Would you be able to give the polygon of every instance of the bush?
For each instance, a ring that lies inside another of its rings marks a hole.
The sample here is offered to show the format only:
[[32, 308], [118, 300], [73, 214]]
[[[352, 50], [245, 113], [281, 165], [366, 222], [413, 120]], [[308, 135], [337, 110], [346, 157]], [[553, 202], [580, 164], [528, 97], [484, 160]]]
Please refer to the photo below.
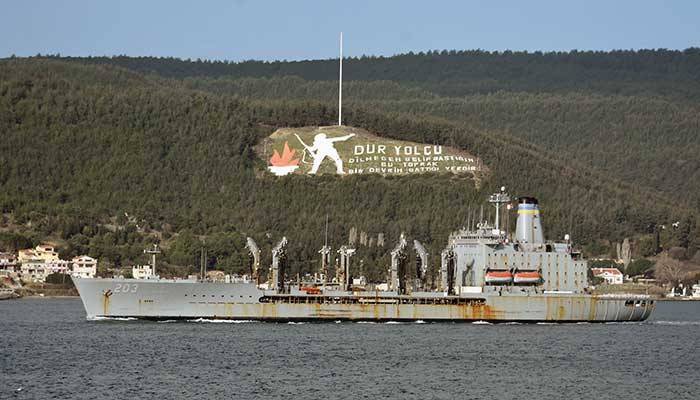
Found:
[[618, 264], [613, 260], [609, 259], [606, 259], [602, 260], [595, 260], [589, 261], [589, 268], [618, 268]]
[[626, 267], [625, 272], [627, 275], [632, 276], [643, 275], [647, 271], [654, 267], [654, 263], [650, 260], [642, 258], [643, 259], [638, 259], [633, 261]]
[[52, 273], [47, 276], [45, 282], [51, 284], [61, 284], [66, 285], [70, 287], [74, 287], [74, 285], [71, 276], [67, 274], [57, 273]]

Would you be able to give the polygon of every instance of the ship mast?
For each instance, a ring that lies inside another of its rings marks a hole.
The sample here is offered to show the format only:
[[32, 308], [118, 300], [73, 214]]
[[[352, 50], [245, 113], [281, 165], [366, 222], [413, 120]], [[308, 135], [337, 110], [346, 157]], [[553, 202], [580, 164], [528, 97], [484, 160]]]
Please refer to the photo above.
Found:
[[507, 203], [511, 201], [509, 194], [505, 192], [505, 188], [506, 187], [502, 186], [499, 193], [496, 193], [489, 196], [489, 203], [493, 204], [496, 210], [495, 221], [495, 228], [500, 231], [500, 213], [501, 205]]
[[328, 269], [330, 262], [330, 255], [331, 249], [328, 245], [328, 222], [329, 216], [327, 213], [326, 217], [325, 232], [324, 245], [319, 252], [321, 256], [321, 270], [320, 272], [323, 278], [322, 284], [324, 289], [326, 284], [328, 273]]
[[150, 254], [151, 256], [151, 260], [152, 274], [155, 278], [156, 276], [156, 258], [157, 254], [160, 254], [161, 252], [157, 244], [153, 244], [153, 248], [151, 249], [146, 249], [144, 250], [144, 254]]

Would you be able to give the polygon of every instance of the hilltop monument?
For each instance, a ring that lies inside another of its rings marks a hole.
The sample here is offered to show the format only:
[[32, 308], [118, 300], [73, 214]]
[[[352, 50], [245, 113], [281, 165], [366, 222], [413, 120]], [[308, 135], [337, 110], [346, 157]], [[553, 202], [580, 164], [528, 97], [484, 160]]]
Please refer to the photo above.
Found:
[[336, 166], [336, 173], [341, 175], [345, 173], [343, 169], [343, 162], [336, 149], [334, 143], [336, 142], [345, 141], [356, 135], [354, 133], [338, 137], [330, 138], [324, 133], [319, 133], [314, 136], [314, 143], [310, 146], [306, 145], [298, 135], [295, 135], [299, 141], [312, 158], [313, 162], [311, 169], [308, 173], [314, 175], [317, 173], [320, 166], [324, 159], [327, 157], [334, 161]]

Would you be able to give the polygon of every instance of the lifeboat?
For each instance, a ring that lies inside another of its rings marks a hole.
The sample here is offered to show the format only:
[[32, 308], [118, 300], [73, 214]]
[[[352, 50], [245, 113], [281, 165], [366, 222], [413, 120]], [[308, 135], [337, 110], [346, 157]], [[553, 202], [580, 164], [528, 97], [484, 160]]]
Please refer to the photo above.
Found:
[[306, 292], [307, 294], [312, 295], [321, 294], [322, 290], [320, 288], [311, 286], [306, 286], [308, 287], [302, 287], [301, 290], [302, 291]]
[[514, 283], [519, 284], [536, 284], [541, 282], [541, 276], [539, 272], [535, 271], [528, 271], [524, 272], [516, 272], [513, 279]]
[[513, 276], [511, 272], [507, 271], [488, 271], [485, 276], [485, 283], [490, 284], [505, 284], [513, 282]]

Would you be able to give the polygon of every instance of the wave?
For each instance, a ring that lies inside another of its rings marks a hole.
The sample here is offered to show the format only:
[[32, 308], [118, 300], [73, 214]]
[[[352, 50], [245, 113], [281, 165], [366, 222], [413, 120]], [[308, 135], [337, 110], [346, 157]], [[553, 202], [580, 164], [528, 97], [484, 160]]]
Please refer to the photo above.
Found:
[[649, 321], [648, 323], [656, 325], [664, 325], [683, 326], [698, 326], [700, 325], [700, 321]]
[[187, 322], [204, 323], [226, 323], [230, 324], [249, 323], [257, 322], [258, 321], [250, 320], [243, 320], [221, 319], [213, 319], [199, 318], [197, 319], [187, 320]]
[[95, 317], [88, 317], [87, 319], [91, 321], [133, 321], [138, 319], [134, 317], [111, 317], [97, 316]]
[[479, 320], [480, 321], [476, 321], [472, 322], [472, 324], [479, 325], [492, 325], [492, 323], [487, 321]]

